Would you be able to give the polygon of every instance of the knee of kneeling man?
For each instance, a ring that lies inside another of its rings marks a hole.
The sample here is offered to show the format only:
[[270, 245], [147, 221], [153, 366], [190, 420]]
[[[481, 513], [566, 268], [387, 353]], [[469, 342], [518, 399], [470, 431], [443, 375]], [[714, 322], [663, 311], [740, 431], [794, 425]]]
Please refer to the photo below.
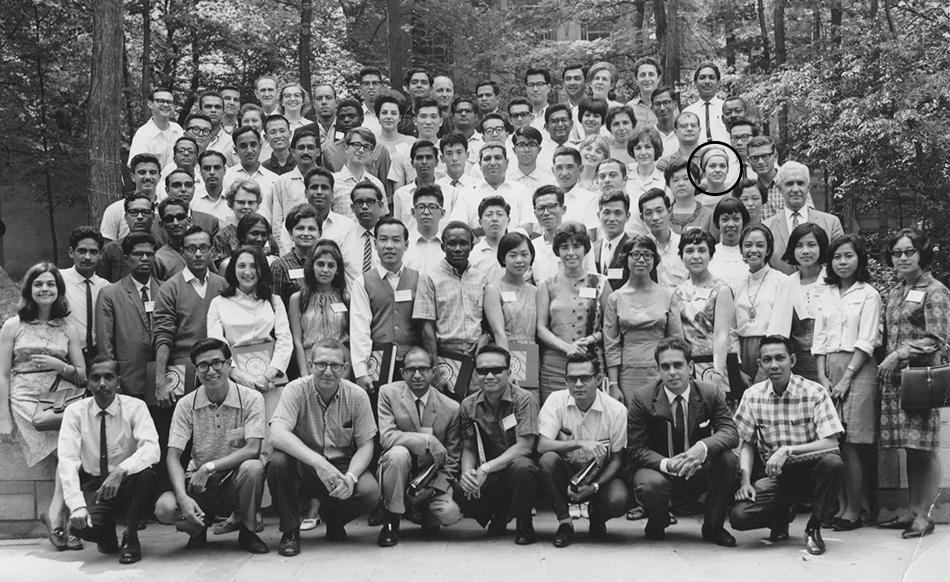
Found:
[[437, 512], [433, 512], [435, 517], [442, 526], [450, 526], [455, 524], [462, 520], [462, 514], [458, 505], [453, 502], [439, 509]]
[[160, 496], [155, 505], [154, 512], [156, 518], [159, 522], [167, 525], [173, 523], [178, 507], [177, 500], [172, 492], [167, 492]]
[[559, 454], [552, 451], [548, 451], [541, 456], [538, 464], [542, 470], [546, 470], [553, 469], [558, 463], [561, 458]]
[[259, 476], [264, 474], [264, 467], [263, 462], [259, 459], [247, 459], [241, 463], [239, 470], [239, 474], [250, 476]]
[[513, 459], [510, 465], [511, 469], [517, 472], [538, 472], [538, 465], [534, 460], [527, 456], [520, 456]]
[[384, 462], [390, 463], [411, 462], [411, 453], [407, 448], [401, 445], [397, 445], [392, 447], [383, 453], [381, 459]]

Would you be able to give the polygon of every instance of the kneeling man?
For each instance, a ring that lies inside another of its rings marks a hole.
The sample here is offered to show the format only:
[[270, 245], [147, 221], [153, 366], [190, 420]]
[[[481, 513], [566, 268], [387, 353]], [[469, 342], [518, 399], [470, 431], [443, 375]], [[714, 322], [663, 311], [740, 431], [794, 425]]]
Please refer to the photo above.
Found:
[[645, 533], [648, 539], [661, 540], [665, 538], [665, 528], [670, 524], [669, 509], [671, 501], [683, 502], [695, 500], [705, 492], [703, 539], [721, 546], [736, 546], [735, 538], [723, 527], [736, 477], [738, 462], [733, 450], [738, 444], [737, 430], [727, 407], [724, 394], [711, 384], [693, 380], [693, 363], [690, 345], [681, 338], [667, 338], [658, 343], [654, 353], [660, 379], [652, 390], [638, 391], [629, 407], [628, 424], [628, 448], [633, 487], [648, 517]]
[[[236, 384], [229, 380], [231, 352], [229, 346], [219, 338], [204, 338], [195, 344], [189, 353], [202, 386], [178, 400], [172, 419], [166, 463], [173, 490], [162, 494], [156, 504], [155, 515], [161, 523], [173, 524], [181, 531], [189, 533], [188, 549], [199, 549], [207, 544], [207, 528], [214, 516], [232, 515], [231, 522], [239, 525], [238, 545], [243, 549], [256, 554], [268, 553], [268, 547], [255, 533], [258, 509], [260, 505], [264, 486], [264, 468], [260, 458], [261, 444], [265, 435], [263, 397], [259, 392]], [[189, 440], [194, 444], [187, 473], [182, 469], [180, 457]]]
[[410, 518], [422, 524], [424, 530], [431, 533], [443, 525], [452, 525], [462, 519], [459, 507], [453, 500], [452, 482], [458, 477], [460, 438], [459, 404], [431, 386], [436, 375], [429, 353], [421, 347], [413, 347], [406, 354], [402, 369], [403, 380], [382, 386], [379, 393], [378, 410], [380, 441], [383, 451], [379, 463], [379, 472], [385, 510], [384, 523], [377, 540], [381, 548], [397, 545], [401, 517], [409, 511]]

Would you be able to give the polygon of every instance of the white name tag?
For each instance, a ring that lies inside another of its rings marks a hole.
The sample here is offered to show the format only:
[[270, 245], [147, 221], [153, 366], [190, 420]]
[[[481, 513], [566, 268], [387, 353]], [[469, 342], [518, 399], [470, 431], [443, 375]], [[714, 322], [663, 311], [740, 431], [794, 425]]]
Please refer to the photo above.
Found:
[[923, 301], [925, 297], [925, 292], [920, 290], [912, 290], [908, 292], [905, 301], [915, 303], [919, 303]]
[[595, 288], [585, 287], [581, 287], [579, 293], [581, 298], [593, 299], [597, 298], [597, 291]]
[[510, 414], [502, 419], [502, 426], [504, 430], [508, 430], [513, 428], [516, 426], [517, 422], [516, 418], [514, 414]]
[[623, 280], [623, 268], [608, 268], [607, 275], [608, 279], [613, 280]]
[[154, 312], [155, 305], [155, 301], [148, 301], [144, 302], [144, 308], [146, 313], [150, 313]]
[[346, 304], [342, 303], [332, 303], [331, 308], [334, 313], [345, 313], [347, 310]]
[[290, 278], [295, 279], [304, 279], [304, 272], [303, 268], [297, 268], [295, 269], [290, 269], [289, 274]]
[[503, 291], [501, 294], [503, 302], [515, 302], [517, 299], [516, 293], [513, 291]]
[[412, 291], [408, 289], [403, 290], [396, 290], [394, 293], [394, 301], [399, 302], [412, 301]]

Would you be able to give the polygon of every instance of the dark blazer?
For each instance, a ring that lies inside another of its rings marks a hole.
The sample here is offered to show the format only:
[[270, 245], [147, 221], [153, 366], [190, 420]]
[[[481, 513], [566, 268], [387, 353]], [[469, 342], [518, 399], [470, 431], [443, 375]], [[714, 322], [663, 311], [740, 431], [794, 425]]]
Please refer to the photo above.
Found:
[[[772, 267], [788, 275], [795, 272], [795, 267], [780, 259], [787, 249], [790, 233], [783, 209], [777, 214], [764, 221], [763, 225], [771, 230], [774, 240], [774, 251], [770, 261]], [[838, 217], [835, 215], [808, 208], [808, 222], [816, 224], [824, 229], [829, 241], [833, 241], [836, 237], [844, 234], [843, 228]]]
[[[617, 268], [624, 269], [626, 266], [626, 257], [621, 255], [618, 251], [630, 238], [627, 234], [623, 234], [617, 245], [617, 249], [615, 249], [608, 268]], [[595, 269], [600, 273], [602, 249], [602, 239], [593, 242], [594, 260]], [[626, 283], [626, 277], [619, 279], [609, 279], [612, 290], [616, 290]]]
[[[153, 337], [148, 315], [140, 293], [130, 275], [128, 275], [118, 281], [102, 289], [98, 296], [96, 310], [97, 349], [99, 354], [109, 355], [118, 362], [123, 393], [145, 398], [147, 402], [154, 403], [154, 393], [146, 395], [146, 367], [148, 362], [154, 361]], [[149, 286], [149, 296], [153, 303], [157, 299], [159, 287], [158, 283], [153, 276]]]
[[381, 446], [384, 451], [396, 446], [404, 446], [413, 455], [417, 470], [429, 465], [425, 442], [428, 434], [422, 432], [421, 427], [431, 427], [433, 435], [440, 441], [447, 451], [447, 460], [432, 484], [434, 488], [449, 492], [449, 486], [458, 476], [461, 447], [459, 404], [434, 388], [430, 388], [427, 402], [420, 422], [414, 396], [404, 381], [398, 381], [380, 386], [378, 401], [378, 420]]
[[[659, 471], [661, 460], [672, 456], [669, 450], [668, 428], [672, 423], [672, 410], [662, 383], [658, 381], [652, 390], [642, 390], [637, 393], [628, 408], [628, 455], [630, 472], [645, 467]], [[687, 411], [690, 445], [703, 441], [708, 449], [708, 460], [723, 452], [735, 448], [739, 442], [737, 429], [726, 404], [725, 397], [719, 389], [707, 383], [692, 380]]]

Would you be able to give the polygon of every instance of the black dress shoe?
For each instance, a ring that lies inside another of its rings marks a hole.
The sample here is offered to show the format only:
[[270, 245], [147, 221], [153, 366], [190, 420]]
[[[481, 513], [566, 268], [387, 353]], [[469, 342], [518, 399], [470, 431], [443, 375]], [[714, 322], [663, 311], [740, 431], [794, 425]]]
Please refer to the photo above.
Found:
[[185, 547], [188, 550], [195, 550], [204, 548], [207, 544], [207, 528], [205, 527], [194, 533], [190, 534], [188, 541]]
[[574, 531], [573, 525], [568, 523], [563, 523], [558, 526], [553, 542], [554, 547], [561, 548], [567, 547], [573, 539]]
[[502, 517], [494, 517], [489, 524], [487, 530], [487, 537], [502, 537], [506, 535], [507, 519]]
[[141, 548], [137, 536], [133, 536], [126, 532], [123, 535], [119, 556], [119, 564], [132, 564], [141, 560]]
[[66, 550], [76, 551], [83, 550], [84, 546], [83, 542], [76, 536], [70, 532], [67, 531], [65, 539], [66, 543]]
[[97, 542], [97, 548], [100, 553], [107, 554], [114, 554], [120, 551], [118, 540], [113, 530], [111, 533], [107, 530], [103, 540]]
[[238, 542], [239, 547], [253, 554], [265, 554], [269, 552], [269, 548], [263, 540], [253, 532], [242, 526], [239, 531]]
[[284, 532], [281, 538], [279, 545], [278, 553], [283, 556], [289, 557], [298, 555], [300, 552], [300, 535], [299, 530], [293, 530], [295, 531]]
[[914, 521], [902, 532], [901, 537], [904, 539], [920, 538], [934, 532], [935, 526], [934, 521], [928, 520], [926, 524], [923, 528], [918, 527]]
[[773, 543], [784, 541], [789, 539], [788, 524], [786, 524], [783, 526], [773, 527], [770, 531], [770, 533], [767, 540]]
[[805, 545], [808, 552], [812, 555], [822, 555], [826, 549], [825, 544], [822, 538], [820, 526], [815, 528], [807, 528], [805, 531]]
[[652, 520], [649, 520], [645, 528], [645, 538], [656, 541], [660, 541], [665, 539], [665, 527], [662, 526], [656, 523]]
[[515, 543], [518, 545], [529, 545], [537, 542], [537, 538], [531, 518], [517, 519]]
[[901, 530], [909, 528], [912, 524], [914, 520], [902, 520], [899, 516], [879, 523], [877, 527], [880, 529], [901, 529]]
[[386, 510], [381, 502], [377, 507], [369, 516], [367, 520], [368, 525], [375, 527], [379, 526], [384, 524], [386, 519]]
[[326, 532], [325, 536], [327, 540], [334, 541], [341, 541], [347, 539], [347, 533], [343, 523], [336, 521], [330, 521], [326, 521]]
[[394, 519], [390, 518], [387, 522], [383, 524], [377, 539], [377, 545], [380, 547], [392, 547], [398, 544], [399, 528], [399, 522], [398, 518]]
[[605, 522], [603, 521], [591, 518], [589, 524], [589, 535], [592, 540], [602, 540], [606, 538], [607, 534], [607, 530]]
[[834, 531], [852, 531], [860, 528], [864, 525], [861, 518], [859, 517], [854, 520], [849, 520], [842, 518], [837, 518], [835, 519], [832, 527]]
[[702, 529], [702, 538], [717, 545], [725, 547], [736, 547], [736, 539], [728, 531], [723, 528], [708, 528], [704, 525]]

